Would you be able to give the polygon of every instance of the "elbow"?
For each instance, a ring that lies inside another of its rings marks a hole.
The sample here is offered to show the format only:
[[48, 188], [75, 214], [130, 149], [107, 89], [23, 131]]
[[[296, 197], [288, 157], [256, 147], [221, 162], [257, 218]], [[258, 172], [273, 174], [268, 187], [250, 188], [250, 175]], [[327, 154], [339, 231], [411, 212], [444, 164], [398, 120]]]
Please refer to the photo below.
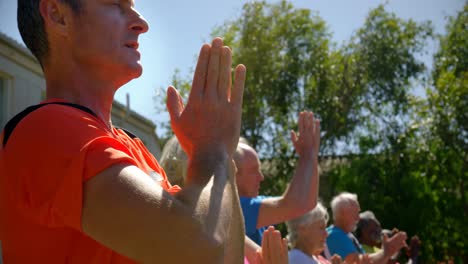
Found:
[[301, 200], [296, 202], [294, 206], [292, 206], [292, 207], [294, 211], [295, 217], [299, 217], [312, 210], [316, 207], [317, 203], [317, 199], [316, 198], [314, 199], [301, 199]]
[[225, 246], [225, 241], [219, 238], [213, 237], [205, 237], [203, 242], [201, 241], [204, 245], [198, 250], [199, 254], [195, 257], [190, 260], [191, 263], [223, 263], [224, 252]]

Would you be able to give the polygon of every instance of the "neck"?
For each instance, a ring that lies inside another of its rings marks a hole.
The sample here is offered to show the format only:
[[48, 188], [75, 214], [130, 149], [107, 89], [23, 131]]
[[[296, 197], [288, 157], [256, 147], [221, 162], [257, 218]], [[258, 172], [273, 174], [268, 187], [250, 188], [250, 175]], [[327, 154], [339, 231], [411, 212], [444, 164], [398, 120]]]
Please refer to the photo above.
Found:
[[370, 240], [367, 239], [363, 237], [359, 237], [361, 238], [358, 238], [358, 241], [362, 244], [367, 245], [373, 247], [374, 245], [374, 243]]
[[62, 99], [69, 102], [85, 106], [89, 108], [106, 124], [111, 128], [111, 112], [114, 95], [118, 87], [118, 86], [111, 83], [87, 72], [82, 68], [74, 67], [69, 65], [62, 67], [56, 67], [53, 69], [45, 69], [44, 71], [47, 89], [46, 90], [46, 99]]
[[349, 233], [350, 232], [347, 228], [345, 223], [344, 222], [339, 220], [338, 218], [336, 221], [335, 219], [334, 225], [339, 228], [342, 229], [345, 233]]
[[[317, 252], [315, 252], [309, 248], [310, 246], [310, 245], [308, 246], [306, 242], [305, 244], [303, 241], [297, 241], [296, 246], [295, 244], [295, 249], [299, 250], [310, 257], [317, 254], [315, 253]], [[318, 255], [320, 252], [317, 253]]]

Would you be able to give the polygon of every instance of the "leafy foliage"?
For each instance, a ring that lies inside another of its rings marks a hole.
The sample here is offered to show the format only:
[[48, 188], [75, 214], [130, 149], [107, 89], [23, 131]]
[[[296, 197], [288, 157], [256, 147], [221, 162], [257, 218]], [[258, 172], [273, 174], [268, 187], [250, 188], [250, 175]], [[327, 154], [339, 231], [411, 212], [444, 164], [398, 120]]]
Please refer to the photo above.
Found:
[[373, 154], [366, 150], [375, 145], [375, 141], [362, 136], [359, 141], [367, 147], [361, 148], [360, 154], [350, 158], [346, 164], [335, 167], [327, 176], [331, 180], [326, 194], [331, 194], [346, 190], [358, 193], [361, 207], [373, 210], [381, 221], [384, 227], [390, 228], [395, 227], [405, 230], [411, 235], [417, 234], [423, 240], [421, 257], [424, 262], [453, 259], [455, 263], [468, 263], [468, 253], [467, 249], [468, 240], [464, 234], [468, 234], [468, 229], [465, 222], [468, 217], [468, 199], [465, 183], [468, 179], [467, 131], [468, 95], [467, 69], [468, 25], [468, 4], [456, 17], [451, 19], [447, 27], [447, 35], [440, 37], [440, 50], [435, 56], [435, 65], [426, 98], [417, 98], [410, 95], [404, 102], [407, 110], [406, 125], [390, 134], [377, 130], [379, 136], [389, 139], [389, 145], [381, 151]]

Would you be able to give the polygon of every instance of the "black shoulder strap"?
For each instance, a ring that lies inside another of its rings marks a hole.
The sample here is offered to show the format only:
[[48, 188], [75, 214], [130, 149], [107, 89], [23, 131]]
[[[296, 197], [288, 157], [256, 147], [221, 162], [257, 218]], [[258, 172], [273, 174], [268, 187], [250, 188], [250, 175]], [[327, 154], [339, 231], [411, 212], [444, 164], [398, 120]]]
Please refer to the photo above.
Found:
[[116, 128], [120, 129], [126, 133], [128, 137], [129, 136], [132, 140], [133, 139], [137, 138], [137, 136], [131, 132], [126, 129], [119, 127]]
[[[44, 106], [51, 104], [55, 104], [69, 106], [81, 110], [90, 114], [96, 117], [98, 116], [90, 109], [84, 106], [77, 104], [65, 102], [52, 102], [48, 103], [40, 104], [28, 107], [24, 110], [16, 115], [11, 119], [7, 123], [4, 128], [4, 135], [2, 144], [4, 149], [10, 136], [15, 128], [20, 122], [23, 119], [29, 114], [34, 111]], [[124, 129], [122, 129], [130, 138], [134, 139], [136, 136], [132, 133]]]

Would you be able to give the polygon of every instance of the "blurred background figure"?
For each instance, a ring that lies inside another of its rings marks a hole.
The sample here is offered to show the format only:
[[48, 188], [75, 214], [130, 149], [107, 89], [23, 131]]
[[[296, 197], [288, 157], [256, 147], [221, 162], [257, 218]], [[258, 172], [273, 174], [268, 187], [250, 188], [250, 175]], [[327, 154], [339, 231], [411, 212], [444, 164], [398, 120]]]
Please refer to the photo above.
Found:
[[174, 185], [178, 185], [181, 187], [183, 187], [187, 171], [187, 155], [181, 147], [178, 141], [176, 136], [172, 136], [166, 143], [163, 148], [161, 156], [160, 163], [167, 175], [169, 182]]
[[[356, 228], [355, 235], [365, 252], [369, 254], [377, 252], [381, 249], [382, 243], [382, 238], [385, 234], [389, 239], [400, 231], [396, 227], [392, 230], [384, 229], [382, 230], [381, 224], [372, 211], [366, 211], [359, 214], [360, 219], [358, 223]], [[393, 255], [389, 260], [388, 263], [399, 263], [408, 261], [408, 263], [416, 264], [418, 259], [420, 248], [421, 242], [417, 236], [413, 236], [410, 241], [410, 245], [403, 247], [403, 251], [406, 253], [404, 257], [399, 251]]]
[[372, 253], [376, 252], [380, 250], [381, 244], [381, 240], [382, 230], [380, 222], [377, 219], [372, 211], [366, 211], [359, 214], [359, 221], [355, 233], [356, 237], [366, 253]]
[[[287, 236], [291, 250], [289, 252], [289, 263], [294, 264], [314, 264], [318, 263], [323, 264], [327, 264], [331, 262], [326, 259], [321, 254], [326, 246], [326, 239], [328, 235], [326, 228], [329, 216], [325, 207], [319, 202], [315, 208], [307, 213], [286, 223], [288, 231], [288, 236]], [[338, 255], [334, 255], [332, 263], [341, 263], [341, 259]]]
[[398, 231], [390, 238], [383, 234], [381, 249], [373, 253], [367, 254], [358, 240], [351, 232], [355, 231], [360, 220], [360, 206], [356, 194], [344, 192], [334, 197], [331, 202], [334, 224], [327, 228], [328, 235], [327, 240], [327, 245], [331, 254], [339, 254], [343, 260], [348, 263], [362, 263], [368, 256], [371, 263], [378, 264], [386, 264], [395, 253], [399, 252], [401, 248], [407, 246], [405, 241], [407, 237], [406, 233]]

